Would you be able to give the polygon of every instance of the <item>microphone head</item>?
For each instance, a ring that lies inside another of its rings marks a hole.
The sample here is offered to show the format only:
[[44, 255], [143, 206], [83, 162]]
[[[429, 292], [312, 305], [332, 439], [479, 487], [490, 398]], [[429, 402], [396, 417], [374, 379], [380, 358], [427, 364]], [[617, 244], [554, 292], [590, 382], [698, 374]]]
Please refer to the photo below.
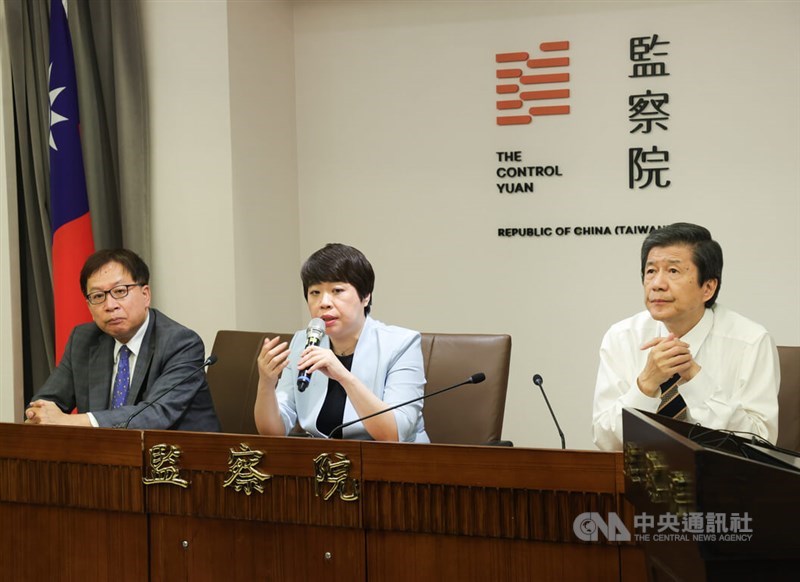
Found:
[[204, 365], [206, 366], [210, 366], [216, 363], [218, 359], [216, 355], [212, 353], [206, 360]]
[[484, 373], [480, 372], [482, 373], [477, 373], [472, 375], [470, 378], [470, 382], [474, 384], [476, 384], [480, 383], [484, 381], [486, 377]]
[[535, 374], [532, 379], [534, 384], [540, 387], [542, 386], [543, 382], [542, 376], [538, 374]]
[[307, 339], [313, 339], [317, 342], [323, 338], [325, 334], [326, 326], [325, 321], [320, 318], [312, 318], [307, 327], [306, 333]]

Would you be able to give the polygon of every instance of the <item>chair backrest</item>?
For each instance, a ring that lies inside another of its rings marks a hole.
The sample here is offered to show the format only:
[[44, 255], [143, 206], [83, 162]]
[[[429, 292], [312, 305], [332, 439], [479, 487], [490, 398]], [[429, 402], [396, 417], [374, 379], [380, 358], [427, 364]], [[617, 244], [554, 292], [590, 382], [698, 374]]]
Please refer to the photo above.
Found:
[[422, 347], [427, 383], [425, 391], [428, 394], [464, 380], [474, 373], [484, 372], [487, 380], [480, 384], [463, 386], [425, 400], [423, 414], [427, 433], [432, 443], [467, 444], [484, 444], [501, 440], [509, 372], [511, 348], [511, 335], [422, 333]]
[[284, 341], [291, 341], [292, 334], [283, 333], [235, 331], [230, 330], [219, 330], [216, 335], [212, 351], [218, 358], [217, 363], [207, 369], [207, 379], [217, 414], [221, 424], [222, 431], [228, 433], [257, 434], [253, 413], [258, 383], [257, 358], [265, 339], [280, 335]]
[[781, 375], [779, 398], [779, 433], [777, 443], [780, 447], [796, 451], [800, 450], [800, 347], [778, 346]]

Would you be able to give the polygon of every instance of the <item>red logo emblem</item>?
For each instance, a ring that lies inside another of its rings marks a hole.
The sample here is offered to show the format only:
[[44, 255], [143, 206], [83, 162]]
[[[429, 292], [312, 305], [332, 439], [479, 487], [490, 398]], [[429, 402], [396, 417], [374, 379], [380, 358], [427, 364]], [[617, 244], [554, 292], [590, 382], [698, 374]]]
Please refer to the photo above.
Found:
[[[570, 90], [566, 85], [570, 80], [568, 69], [570, 62], [569, 57], [564, 55], [569, 49], [569, 41], [542, 42], [538, 47], [542, 53], [561, 53], [557, 55], [532, 59], [528, 52], [502, 53], [496, 55], [497, 70], [496, 75], [498, 82], [496, 89], [499, 98], [496, 104], [497, 110], [503, 113], [497, 116], [497, 125], [517, 125], [530, 124], [534, 116], [555, 115], [565, 115], [570, 113], [570, 105], [563, 102], [570, 97]], [[557, 99], [559, 104], [552, 104]]]

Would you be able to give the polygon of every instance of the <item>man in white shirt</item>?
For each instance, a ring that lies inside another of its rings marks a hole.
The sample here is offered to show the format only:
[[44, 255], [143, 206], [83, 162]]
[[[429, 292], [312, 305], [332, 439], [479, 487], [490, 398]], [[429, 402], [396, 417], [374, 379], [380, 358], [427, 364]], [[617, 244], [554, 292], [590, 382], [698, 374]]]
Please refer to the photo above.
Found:
[[644, 241], [641, 252], [642, 279], [647, 310], [613, 325], [603, 338], [593, 406], [593, 431], [595, 444], [603, 450], [620, 450], [622, 446], [622, 409], [626, 407], [655, 412], [714, 429], [728, 429], [756, 434], [774, 443], [778, 433], [778, 391], [780, 380], [778, 356], [774, 342], [763, 327], [715, 303], [720, 290], [723, 260], [721, 247], [704, 227], [686, 223], [677, 223], [652, 232]]

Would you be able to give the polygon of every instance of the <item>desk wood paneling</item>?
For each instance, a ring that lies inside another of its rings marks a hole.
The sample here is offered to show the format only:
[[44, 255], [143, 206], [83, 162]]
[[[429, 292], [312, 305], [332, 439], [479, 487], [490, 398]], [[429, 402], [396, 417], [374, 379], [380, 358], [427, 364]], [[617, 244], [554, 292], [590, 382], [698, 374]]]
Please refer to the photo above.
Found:
[[145, 513], [142, 480], [142, 445], [140, 432], [98, 429], [0, 424], [0, 571], [6, 580], [101, 580], [140, 581], [147, 578], [148, 562], [147, 517]]

